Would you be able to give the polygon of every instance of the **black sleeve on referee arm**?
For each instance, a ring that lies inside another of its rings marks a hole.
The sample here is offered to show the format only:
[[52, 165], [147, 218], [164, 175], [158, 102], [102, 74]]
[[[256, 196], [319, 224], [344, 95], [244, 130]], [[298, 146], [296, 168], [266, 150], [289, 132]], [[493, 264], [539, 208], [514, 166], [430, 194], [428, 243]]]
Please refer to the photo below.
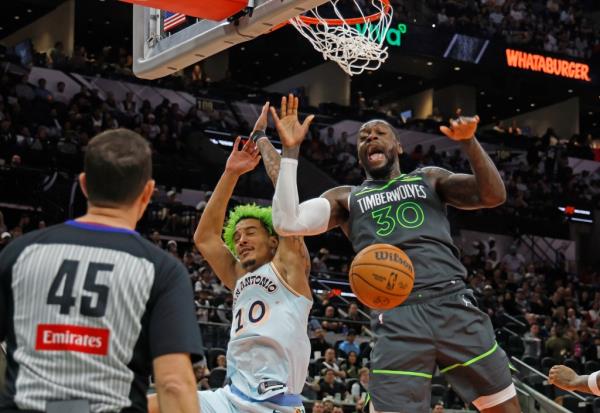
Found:
[[11, 288], [11, 270], [12, 264], [9, 264], [8, 259], [8, 253], [6, 247], [0, 254], [0, 342], [4, 341], [8, 333], [9, 315], [8, 305], [9, 297], [9, 288]]
[[5, 341], [8, 327], [8, 291], [6, 290], [8, 282], [7, 279], [9, 278], [7, 272], [6, 268], [3, 262], [4, 256], [0, 253], [0, 342]]
[[193, 362], [201, 359], [203, 354], [202, 342], [195, 312], [193, 292], [188, 273], [184, 266], [179, 262], [174, 265], [163, 266], [165, 274], [157, 273], [155, 281], [157, 290], [156, 300], [150, 313], [149, 328], [150, 352], [153, 359], [163, 355], [177, 353], [191, 353]]

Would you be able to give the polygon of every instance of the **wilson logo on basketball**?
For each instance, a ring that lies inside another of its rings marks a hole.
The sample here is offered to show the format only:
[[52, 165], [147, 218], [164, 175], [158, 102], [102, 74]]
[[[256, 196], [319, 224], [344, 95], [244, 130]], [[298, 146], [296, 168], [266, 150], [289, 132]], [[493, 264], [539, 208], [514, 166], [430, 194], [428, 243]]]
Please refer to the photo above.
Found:
[[39, 324], [37, 328], [36, 350], [41, 351], [68, 351], [107, 356], [108, 352], [110, 331], [107, 329], [102, 329], [68, 325]]
[[394, 253], [391, 253], [387, 251], [375, 251], [375, 256], [376, 260], [381, 261], [392, 261], [400, 264], [404, 266], [411, 271], [413, 271], [412, 265], [411, 265], [398, 254]]
[[398, 274], [394, 272], [393, 272], [388, 279], [386, 287], [389, 290], [393, 290], [398, 279]]
[[349, 279], [352, 290], [356, 295], [359, 301], [373, 309], [382, 310], [390, 309], [399, 305], [410, 295], [414, 281], [414, 272], [411, 260], [405, 252], [395, 246], [387, 244], [374, 244], [360, 251], [352, 262], [349, 273]]

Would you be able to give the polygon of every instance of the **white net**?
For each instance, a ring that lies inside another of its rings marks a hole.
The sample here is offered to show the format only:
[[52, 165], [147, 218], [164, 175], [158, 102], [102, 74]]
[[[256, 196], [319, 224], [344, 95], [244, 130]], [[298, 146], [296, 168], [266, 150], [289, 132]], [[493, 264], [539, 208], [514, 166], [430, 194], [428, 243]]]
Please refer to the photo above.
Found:
[[369, 22], [359, 3], [364, 3], [364, 0], [352, 0], [356, 9], [360, 11], [360, 18], [345, 18], [338, 7], [339, 0], [329, 0], [335, 14], [335, 20], [339, 19], [341, 24], [330, 24], [331, 19], [323, 18], [318, 9], [314, 9], [304, 16], [316, 19], [318, 24], [307, 23], [299, 16], [291, 19], [290, 23], [308, 40], [316, 50], [322, 53], [324, 59], [334, 61], [350, 76], [361, 74], [366, 70], [371, 71], [377, 70], [387, 59], [389, 55], [385, 45], [386, 37], [392, 21], [393, 10], [387, 6], [387, 2], [380, 0], [369, 0], [373, 7], [380, 16], [379, 20]]

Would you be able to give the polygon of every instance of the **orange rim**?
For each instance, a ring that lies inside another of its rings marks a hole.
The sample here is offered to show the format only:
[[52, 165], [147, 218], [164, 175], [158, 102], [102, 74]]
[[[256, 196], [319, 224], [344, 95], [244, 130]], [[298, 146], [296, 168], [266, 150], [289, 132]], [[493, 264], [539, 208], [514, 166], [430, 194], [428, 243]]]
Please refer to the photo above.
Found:
[[362, 24], [366, 22], [372, 22], [380, 20], [383, 12], [388, 13], [391, 8], [390, 0], [378, 0], [385, 5], [384, 11], [372, 14], [368, 16], [346, 19], [343, 20], [339, 19], [319, 19], [314, 17], [300, 16], [297, 17], [306, 24], [313, 25], [318, 25], [325, 21], [328, 25], [333, 26], [337, 26], [345, 24], [352, 25]]
[[[301, 16], [297, 17], [306, 24], [311, 25], [318, 25], [325, 21], [328, 25], [333, 26], [339, 26], [345, 23], [351, 25], [362, 24], [366, 22], [374, 22], [380, 20], [383, 12], [378, 12], [364, 17], [360, 17], [343, 20], [339, 19], [325, 19], [321, 20], [313, 17]], [[388, 13], [391, 8], [390, 0], [380, 0], [381, 3], [385, 5], [384, 12]], [[269, 30], [272, 32], [277, 30], [289, 24], [289, 22], [284, 22]]]

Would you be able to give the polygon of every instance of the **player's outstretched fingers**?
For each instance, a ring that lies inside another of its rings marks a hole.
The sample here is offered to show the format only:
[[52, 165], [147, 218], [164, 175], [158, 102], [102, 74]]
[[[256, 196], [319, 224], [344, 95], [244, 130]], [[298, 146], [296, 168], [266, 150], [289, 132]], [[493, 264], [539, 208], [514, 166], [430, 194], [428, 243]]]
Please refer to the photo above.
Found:
[[256, 149], [257, 145], [250, 139], [248, 139], [244, 144], [242, 148], [243, 151], [251, 153]]
[[305, 120], [302, 125], [303, 128], [305, 132], [307, 131], [315, 117], [315, 115], [309, 115]]
[[444, 126], [440, 126], [440, 131], [446, 136], [450, 138], [453, 138], [453, 132], [450, 127]]
[[281, 118], [283, 118], [287, 115], [287, 111], [288, 101], [286, 96], [283, 96], [281, 101], [281, 105], [280, 110]]
[[289, 116], [293, 115], [294, 113], [295, 98], [293, 94], [290, 93], [288, 97], [287, 114]]
[[239, 150], [239, 146], [241, 141], [241, 137], [239, 136], [237, 136], [234, 142], [232, 150], [235, 151]]
[[292, 115], [297, 116], [298, 116], [299, 100], [299, 98], [298, 97], [294, 97], [293, 102], [294, 102], [292, 110]]
[[268, 100], [263, 106], [262, 108], [260, 117], [263, 118], [263, 116], [266, 120], [266, 116], [267, 117], [270, 105], [270, 103]]

